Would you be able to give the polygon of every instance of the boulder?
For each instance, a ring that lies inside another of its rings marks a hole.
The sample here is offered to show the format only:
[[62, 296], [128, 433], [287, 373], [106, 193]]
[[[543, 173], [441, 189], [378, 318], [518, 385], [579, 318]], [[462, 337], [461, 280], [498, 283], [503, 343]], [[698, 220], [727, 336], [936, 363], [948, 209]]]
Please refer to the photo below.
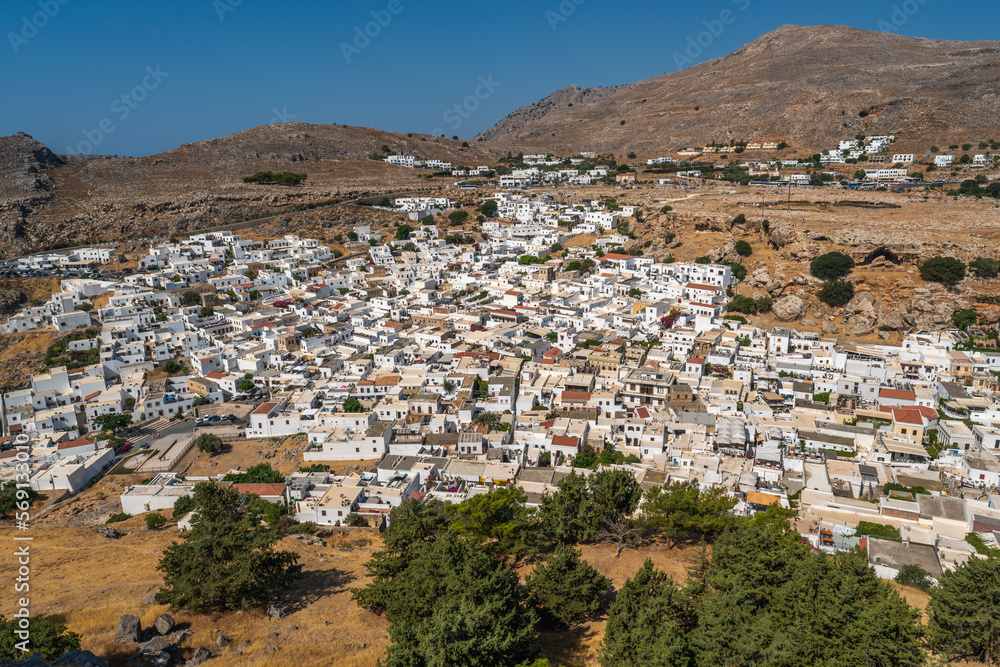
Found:
[[216, 640], [217, 645], [221, 648], [227, 646], [229, 642], [228, 637], [224, 635], [220, 635]]
[[789, 295], [781, 298], [774, 302], [772, 306], [772, 311], [779, 320], [786, 321], [792, 321], [801, 318], [806, 310], [805, 305], [801, 298], [793, 295]]
[[188, 667], [194, 667], [203, 663], [211, 657], [211, 650], [200, 646], [195, 652], [191, 658], [185, 663]]
[[140, 620], [137, 616], [129, 615], [122, 615], [120, 618], [119, 627], [114, 638], [116, 642], [123, 643], [138, 643], [142, 635], [142, 628]]
[[836, 334], [840, 332], [839, 328], [835, 326], [832, 322], [824, 322], [821, 328], [823, 333], [830, 334]]
[[144, 604], [153, 605], [158, 604], [157, 598], [156, 598], [158, 591], [154, 591], [146, 595], [142, 600]]
[[140, 645], [140, 651], [147, 653], [159, 653], [168, 649], [171, 645], [163, 636], [157, 636]]
[[65, 654], [51, 663], [55, 667], [108, 667], [108, 662], [89, 651], [81, 650], [77, 650]]
[[852, 335], [857, 336], [862, 336], [870, 334], [873, 332], [873, 326], [865, 319], [859, 318], [851, 332]]
[[267, 612], [269, 617], [273, 619], [279, 619], [285, 617], [290, 613], [291, 609], [288, 604], [280, 603], [276, 603], [269, 606]]
[[157, 631], [162, 635], [168, 634], [175, 627], [175, 620], [168, 614], [163, 614], [155, 620], [154, 625]]

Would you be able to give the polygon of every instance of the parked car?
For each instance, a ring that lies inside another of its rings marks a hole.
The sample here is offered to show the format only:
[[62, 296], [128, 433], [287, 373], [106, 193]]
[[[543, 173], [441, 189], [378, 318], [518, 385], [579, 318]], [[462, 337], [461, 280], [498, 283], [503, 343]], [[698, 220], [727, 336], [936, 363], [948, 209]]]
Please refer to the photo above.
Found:
[[124, 453], [128, 451], [132, 448], [132, 443], [125, 443], [116, 449], [115, 451], [120, 454], [120, 453]]
[[221, 419], [219, 415], [214, 415], [210, 417], [210, 421], [215, 422], [220, 420]]

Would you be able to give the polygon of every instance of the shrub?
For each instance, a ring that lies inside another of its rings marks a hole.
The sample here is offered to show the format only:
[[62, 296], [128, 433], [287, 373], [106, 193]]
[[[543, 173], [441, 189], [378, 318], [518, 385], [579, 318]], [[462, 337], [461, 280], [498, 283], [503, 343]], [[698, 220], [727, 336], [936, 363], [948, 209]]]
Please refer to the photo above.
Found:
[[914, 564], [906, 564], [901, 567], [899, 572], [894, 580], [901, 585], [910, 586], [926, 592], [935, 585], [928, 572], [918, 565]]
[[106, 525], [124, 521], [132, 517], [132, 515], [124, 512], [120, 512], [112, 515], [106, 520]]
[[984, 258], [978, 258], [969, 264], [968, 269], [979, 277], [984, 278], [996, 278], [1000, 269], [1000, 264], [995, 260]]
[[965, 274], [965, 264], [953, 257], [945, 257], [939, 256], [930, 259], [923, 263], [920, 268], [920, 274], [922, 279], [945, 284], [953, 284], [958, 282], [964, 278]]
[[730, 312], [736, 312], [748, 314], [757, 314], [757, 305], [754, 299], [746, 296], [738, 295], [731, 300], [727, 309]]
[[869, 535], [872, 536], [896, 539], [900, 539], [900, 534], [898, 530], [892, 526], [864, 521], [862, 521], [857, 524], [855, 535], [860, 537]]
[[146, 516], [145, 519], [146, 526], [148, 530], [156, 530], [162, 528], [167, 522], [166, 517], [159, 513], [151, 513]]
[[817, 295], [820, 300], [830, 306], [835, 307], [839, 307], [844, 305], [852, 299], [854, 295], [854, 285], [850, 281], [839, 279], [825, 283]]
[[810, 262], [810, 271], [813, 276], [826, 280], [835, 279], [840, 278], [850, 273], [854, 266], [853, 258], [843, 253], [834, 251], [821, 255]]
[[978, 314], [973, 310], [966, 309], [959, 311], [957, 311], [951, 315], [952, 322], [957, 329], [963, 330], [977, 323], [978, 319]]
[[734, 245], [734, 249], [736, 253], [743, 257], [747, 257], [751, 255], [753, 251], [751, 246], [748, 242], [744, 240], [739, 240]]
[[737, 263], [729, 263], [728, 265], [731, 269], [734, 277], [738, 280], [743, 280], [747, 274], [747, 270], [745, 266], [740, 263]]

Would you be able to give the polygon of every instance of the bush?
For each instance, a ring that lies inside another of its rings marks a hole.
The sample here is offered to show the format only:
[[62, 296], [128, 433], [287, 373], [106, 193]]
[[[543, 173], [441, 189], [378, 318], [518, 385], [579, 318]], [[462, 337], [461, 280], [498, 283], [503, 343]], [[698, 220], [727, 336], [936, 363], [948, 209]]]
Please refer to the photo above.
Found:
[[354, 512], [350, 512], [345, 519], [345, 525], [352, 527], [367, 527], [368, 524], [365, 518]]
[[853, 259], [846, 254], [834, 251], [821, 255], [810, 262], [810, 271], [813, 276], [826, 280], [840, 278], [850, 273], [854, 266]]
[[939, 256], [927, 260], [920, 268], [920, 274], [922, 279], [949, 285], [956, 283], [963, 279], [965, 275], [965, 264], [953, 257], [945, 257]]
[[297, 186], [307, 179], [307, 174], [298, 174], [287, 172], [274, 173], [269, 171], [262, 171], [243, 178], [243, 183], [270, 184], [274, 184], [288, 186]]
[[951, 315], [952, 322], [957, 329], [963, 330], [977, 323], [978, 319], [978, 315], [974, 310], [964, 309], [965, 310], [957, 311]]
[[895, 539], [900, 539], [900, 534], [899, 530], [889, 525], [875, 523], [862, 521], [857, 524], [855, 535], [858, 536], [868, 536], [866, 535]]
[[985, 258], [979, 258], [969, 264], [968, 269], [979, 277], [984, 278], [995, 278], [1000, 272], [1000, 264], [996, 260]]
[[730, 312], [738, 312], [752, 315], [757, 313], [757, 305], [754, 299], [742, 295], [738, 295], [731, 300], [727, 309]]
[[736, 253], [743, 257], [747, 257], [751, 255], [753, 251], [751, 246], [748, 242], [744, 240], [739, 240], [734, 245], [734, 249]]
[[745, 266], [739, 263], [728, 263], [730, 267], [734, 277], [738, 280], [743, 280], [747, 274], [747, 270]]
[[195, 290], [188, 290], [181, 293], [181, 302], [183, 306], [188, 307], [199, 305], [201, 301], [200, 295]]
[[853, 298], [855, 292], [853, 282], [841, 279], [826, 282], [817, 295], [820, 300], [830, 306], [835, 307], [843, 306]]
[[[0, 615], [0, 660], [29, 658], [32, 653], [39, 652], [44, 660], [53, 661], [70, 652], [80, 650], [80, 636], [73, 632], [68, 631], [67, 626], [43, 615], [32, 614], [30, 620], [30, 638], [29, 651], [22, 652], [18, 645], [21, 640], [16, 632], [24, 630], [18, 618], [6, 619]], [[24, 664], [40, 664], [32, 660]]]
[[124, 512], [120, 512], [112, 515], [107, 519], [105, 525], [109, 525], [115, 523], [124, 521], [132, 517], [132, 515]]
[[935, 585], [928, 572], [918, 565], [914, 564], [908, 564], [902, 566], [894, 581], [902, 585], [913, 587], [926, 592]]
[[162, 528], [167, 522], [166, 517], [159, 513], [151, 513], [146, 516], [145, 519], [146, 526], [148, 530], [156, 530]]
[[456, 210], [448, 215], [449, 221], [454, 225], [458, 225], [463, 223], [469, 216], [468, 212], [461, 210]]

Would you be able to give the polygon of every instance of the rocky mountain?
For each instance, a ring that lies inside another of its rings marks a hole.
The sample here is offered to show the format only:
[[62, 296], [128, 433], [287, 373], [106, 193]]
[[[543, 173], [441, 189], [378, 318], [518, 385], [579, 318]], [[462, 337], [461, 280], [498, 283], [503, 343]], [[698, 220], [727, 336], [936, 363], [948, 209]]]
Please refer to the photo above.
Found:
[[902, 134], [908, 145], [924, 142], [951, 143], [1000, 138], [1000, 41], [959, 42], [916, 38], [835, 26], [804, 27], [785, 25], [747, 44], [730, 55], [701, 63], [685, 70], [613, 88], [565, 88], [539, 102], [517, 110], [478, 137], [485, 141], [507, 140], [545, 151], [581, 150], [656, 153], [709, 143], [782, 136], [795, 148], [826, 149], [832, 140], [863, 134]]
[[[217, 139], [183, 145], [171, 151], [144, 157], [93, 157], [57, 156], [25, 133], [0, 138], [0, 254], [15, 255], [51, 247], [183, 231], [268, 215], [348, 196], [429, 188], [420, 172], [371, 159], [374, 154], [384, 154], [383, 146], [393, 153], [407, 153], [469, 166], [492, 164], [496, 154], [508, 148], [477, 142], [465, 146], [459, 141], [419, 134], [408, 135], [357, 127], [284, 123], [258, 127]], [[297, 187], [244, 184], [241, 177], [263, 170], [308, 173], [307, 182]]]

